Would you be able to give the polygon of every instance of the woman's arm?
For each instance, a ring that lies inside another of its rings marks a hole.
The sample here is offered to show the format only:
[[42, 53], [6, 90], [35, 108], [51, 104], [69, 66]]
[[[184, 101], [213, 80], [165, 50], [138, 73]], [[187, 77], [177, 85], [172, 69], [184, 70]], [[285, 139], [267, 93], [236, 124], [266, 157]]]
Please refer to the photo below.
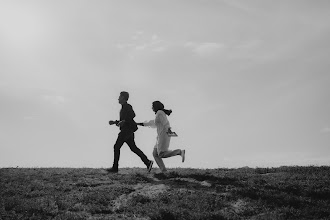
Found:
[[149, 120], [151, 121], [147, 121], [142, 123], [144, 125], [142, 126], [147, 126], [152, 128], [156, 128], [155, 120]]

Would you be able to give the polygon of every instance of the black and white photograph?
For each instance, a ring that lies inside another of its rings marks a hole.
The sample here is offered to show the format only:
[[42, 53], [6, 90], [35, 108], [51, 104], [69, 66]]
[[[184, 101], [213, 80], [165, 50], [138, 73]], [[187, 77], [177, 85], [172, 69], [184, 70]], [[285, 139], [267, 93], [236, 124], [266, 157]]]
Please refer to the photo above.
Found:
[[330, 1], [322, 0], [74, 0], [0, 0], [0, 220], [23, 219], [73, 219], [104, 220], [109, 219], [158, 220], [248, 219], [252, 220], [275, 219], [330, 219]]

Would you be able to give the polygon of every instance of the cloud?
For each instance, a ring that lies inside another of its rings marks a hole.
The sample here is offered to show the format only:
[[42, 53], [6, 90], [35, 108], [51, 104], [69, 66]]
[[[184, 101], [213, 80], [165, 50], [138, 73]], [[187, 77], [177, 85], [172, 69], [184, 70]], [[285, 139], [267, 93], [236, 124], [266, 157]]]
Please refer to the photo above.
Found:
[[46, 101], [54, 105], [59, 105], [65, 103], [67, 101], [65, 97], [58, 95], [43, 95], [42, 98]]
[[130, 37], [133, 39], [131, 40], [136, 40], [140, 38], [144, 33], [145, 32], [141, 30], [139, 31], [138, 31], [132, 35], [134, 36]]
[[323, 130], [322, 128], [320, 132], [323, 133], [330, 133], [330, 127], [328, 126], [324, 127]]
[[23, 119], [26, 120], [33, 120], [37, 117], [33, 116], [24, 116]]
[[253, 10], [255, 9], [253, 8], [249, 5], [247, 4], [243, 4], [247, 2], [243, 1], [239, 1], [231, 0], [223, 0], [224, 3], [228, 5], [228, 6], [233, 8], [236, 9], [247, 12], [249, 12]]
[[241, 42], [241, 43], [236, 45], [236, 48], [241, 49], [254, 49], [258, 47], [262, 44], [262, 41], [260, 40], [249, 40], [251, 41]]
[[125, 43], [119, 43], [115, 45], [117, 46], [116, 47], [119, 49], [125, 49], [135, 46], [133, 44]]
[[168, 48], [165, 46], [157, 46], [159, 47], [155, 47], [152, 51], [157, 52], [162, 52], [166, 50]]
[[144, 50], [149, 46], [146, 44], [143, 44], [135, 46], [135, 49], [138, 50]]
[[161, 52], [165, 51], [168, 47], [168, 43], [167, 43], [163, 40], [156, 34], [148, 35], [143, 32], [145, 31], [136, 31], [138, 32], [134, 33], [132, 37], [130, 42], [120, 43], [119, 42], [116, 46], [117, 48], [123, 50], [140, 51], [144, 51]]
[[186, 42], [184, 46], [188, 48], [191, 48], [194, 53], [200, 56], [208, 56], [213, 54], [221, 49], [225, 47], [225, 45], [223, 44], [212, 42], [197, 43], [195, 42]]

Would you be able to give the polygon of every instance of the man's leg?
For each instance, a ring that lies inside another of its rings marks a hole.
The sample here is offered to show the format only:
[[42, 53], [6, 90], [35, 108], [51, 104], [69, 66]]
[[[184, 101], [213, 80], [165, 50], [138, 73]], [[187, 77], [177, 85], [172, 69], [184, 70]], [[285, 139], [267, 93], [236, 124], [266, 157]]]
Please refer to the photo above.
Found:
[[131, 133], [133, 134], [129, 136], [126, 140], [127, 141], [125, 141], [130, 148], [131, 150], [132, 151], [139, 156], [144, 163], [147, 167], [150, 165], [150, 161], [144, 153], [136, 146], [134, 138], [134, 133]]
[[116, 142], [114, 146], [114, 157], [113, 166], [113, 170], [118, 170], [118, 166], [120, 155], [120, 149], [124, 143], [125, 141], [125, 134], [121, 132], [118, 135]]
[[167, 171], [164, 163], [162, 159], [161, 160], [161, 156], [160, 158], [157, 151], [157, 148], [154, 148], [153, 152], [153, 156], [157, 164], [162, 172], [166, 172]]

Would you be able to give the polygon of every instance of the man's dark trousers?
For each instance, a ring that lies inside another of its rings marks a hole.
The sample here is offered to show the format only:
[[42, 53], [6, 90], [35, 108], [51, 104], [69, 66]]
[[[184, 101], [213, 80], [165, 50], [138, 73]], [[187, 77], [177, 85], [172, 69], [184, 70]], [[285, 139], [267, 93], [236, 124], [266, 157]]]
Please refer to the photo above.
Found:
[[139, 156], [146, 166], [148, 166], [150, 162], [145, 154], [136, 146], [134, 138], [134, 132], [127, 130], [122, 130], [118, 135], [117, 140], [114, 146], [114, 157], [113, 168], [118, 169], [118, 164], [120, 156], [120, 150], [124, 143], [125, 143], [130, 147], [131, 151], [132, 151]]

